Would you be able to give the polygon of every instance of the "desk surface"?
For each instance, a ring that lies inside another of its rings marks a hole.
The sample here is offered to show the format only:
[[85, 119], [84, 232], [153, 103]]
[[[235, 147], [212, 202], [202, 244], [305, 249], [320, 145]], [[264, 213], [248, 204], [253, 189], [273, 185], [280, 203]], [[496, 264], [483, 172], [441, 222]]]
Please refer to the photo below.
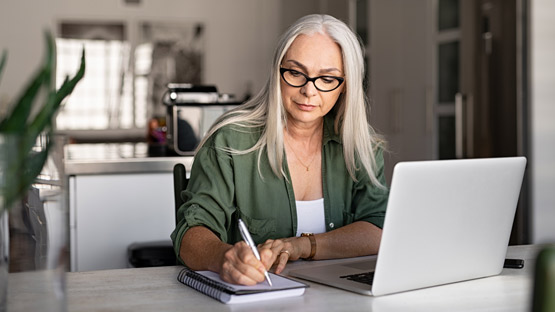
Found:
[[[499, 276], [485, 278], [380, 297], [364, 296], [314, 283], [307, 282], [310, 286], [303, 296], [259, 303], [232, 305], [224, 305], [178, 282], [176, 278], [181, 266], [124, 269], [67, 273], [68, 311], [305, 311], [324, 311], [328, 310], [341, 311], [471, 311], [476, 310], [529, 311], [531, 301], [533, 274], [536, 255], [544, 245], [509, 246], [507, 258], [525, 258], [525, 267], [521, 269], [504, 269]], [[32, 287], [32, 280], [24, 273], [10, 273], [8, 299], [10, 311], [26, 311], [32, 298], [24, 294]], [[312, 261], [297, 261], [289, 264], [287, 269], [295, 269], [342, 260]]]

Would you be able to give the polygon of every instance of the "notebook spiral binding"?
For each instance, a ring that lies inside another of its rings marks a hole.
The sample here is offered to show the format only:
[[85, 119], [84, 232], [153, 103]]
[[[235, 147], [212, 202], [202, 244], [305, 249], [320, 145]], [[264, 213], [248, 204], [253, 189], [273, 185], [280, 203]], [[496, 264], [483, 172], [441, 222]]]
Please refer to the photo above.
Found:
[[229, 295], [233, 293], [233, 291], [227, 287], [193, 271], [187, 268], [183, 268], [178, 275], [178, 281], [179, 281], [206, 295], [207, 295], [217, 300], [222, 300], [222, 295], [225, 294]]

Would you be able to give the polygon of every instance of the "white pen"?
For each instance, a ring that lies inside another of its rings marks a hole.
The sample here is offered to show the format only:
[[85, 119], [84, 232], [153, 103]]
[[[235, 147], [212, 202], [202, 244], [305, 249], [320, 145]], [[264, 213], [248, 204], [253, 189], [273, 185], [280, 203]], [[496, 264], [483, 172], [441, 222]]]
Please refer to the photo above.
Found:
[[[240, 219], [238, 219], [238, 224], [240, 232], [241, 235], [243, 239], [251, 249], [257, 259], [260, 261], [261, 259], [256, 246], [244, 222]], [[270, 286], [273, 286], [269, 275], [267, 271], [265, 269], [264, 274], [267, 281]]]

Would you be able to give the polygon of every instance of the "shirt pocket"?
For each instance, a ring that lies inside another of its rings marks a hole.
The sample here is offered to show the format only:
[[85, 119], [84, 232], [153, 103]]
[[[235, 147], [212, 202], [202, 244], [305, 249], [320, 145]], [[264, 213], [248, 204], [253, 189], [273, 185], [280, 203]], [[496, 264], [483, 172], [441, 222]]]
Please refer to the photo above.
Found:
[[332, 209], [331, 211], [329, 223], [326, 225], [328, 232], [335, 229], [349, 224], [353, 222], [354, 218], [354, 213], [347, 211], [343, 202], [335, 204], [336, 209]]
[[264, 242], [269, 239], [276, 239], [275, 235], [276, 231], [276, 219], [260, 219], [252, 218], [244, 213], [240, 212], [240, 216], [245, 223], [253, 239], [256, 244], [260, 244]]
[[354, 213], [352, 213], [348, 211], [343, 211], [343, 224], [341, 225], [347, 225], [353, 223], [354, 219]]

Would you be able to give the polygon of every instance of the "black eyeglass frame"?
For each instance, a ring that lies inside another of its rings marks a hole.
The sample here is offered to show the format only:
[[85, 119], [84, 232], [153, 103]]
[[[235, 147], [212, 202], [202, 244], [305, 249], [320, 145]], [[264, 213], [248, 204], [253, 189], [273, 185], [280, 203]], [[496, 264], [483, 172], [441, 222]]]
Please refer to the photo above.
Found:
[[[301, 72], [300, 72], [296, 70], [280, 67], [280, 74], [283, 80], [290, 86], [299, 88], [305, 86], [308, 82], [312, 82], [317, 90], [321, 91], [322, 92], [329, 92], [333, 91], [339, 87], [343, 83], [345, 79], [341, 77], [326, 75], [314, 77], [310, 77]], [[319, 88], [316, 84], [316, 80], [322, 78], [331, 78], [335, 79], [339, 81], [338, 85], [332, 89], [328, 90], [323, 90]], [[297, 73], [301, 75], [305, 78], [305, 82], [301, 85], [294, 85], [287, 81], [287, 80], [284, 76], [285, 72], [293, 72]]]

